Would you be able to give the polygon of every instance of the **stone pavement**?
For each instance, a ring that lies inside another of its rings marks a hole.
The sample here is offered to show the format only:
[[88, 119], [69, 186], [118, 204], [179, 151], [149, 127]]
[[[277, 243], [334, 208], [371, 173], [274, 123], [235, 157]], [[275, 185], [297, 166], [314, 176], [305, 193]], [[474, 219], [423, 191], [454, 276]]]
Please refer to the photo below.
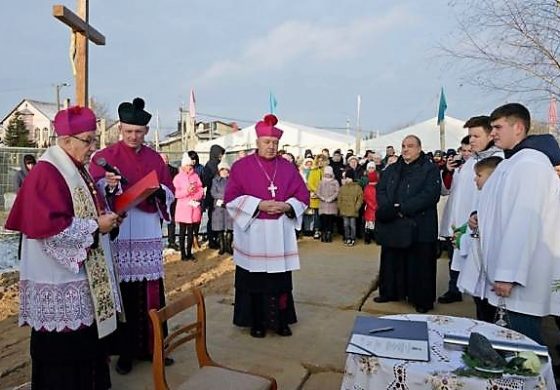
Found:
[[[343, 246], [341, 242], [325, 243], [305, 238], [300, 243], [301, 270], [294, 273], [294, 295], [299, 322], [292, 326], [293, 337], [281, 337], [269, 332], [264, 339], [251, 338], [247, 330], [232, 326], [233, 300], [233, 288], [223, 295], [206, 295], [208, 351], [214, 360], [230, 367], [258, 372], [275, 377], [280, 389], [327, 390], [340, 388], [345, 364], [345, 346], [355, 317], [362, 311], [375, 315], [415, 312], [413, 308], [404, 303], [376, 304], [371, 299], [378, 294], [372, 291], [373, 281], [379, 266], [379, 248], [375, 245], [358, 244], [350, 248]], [[121, 376], [112, 370], [113, 389], [152, 389], [151, 364], [143, 362], [137, 364], [129, 375]], [[173, 355], [177, 363], [167, 369], [170, 386], [191, 374], [197, 367], [194, 343], [180, 347]], [[445, 305], [436, 305], [434, 313], [471, 317], [475, 314], [473, 301], [467, 296], [463, 302]], [[438, 296], [447, 288], [447, 259], [439, 259], [438, 264]], [[552, 327], [551, 332], [559, 333]], [[176, 325], [172, 321], [171, 330]]]

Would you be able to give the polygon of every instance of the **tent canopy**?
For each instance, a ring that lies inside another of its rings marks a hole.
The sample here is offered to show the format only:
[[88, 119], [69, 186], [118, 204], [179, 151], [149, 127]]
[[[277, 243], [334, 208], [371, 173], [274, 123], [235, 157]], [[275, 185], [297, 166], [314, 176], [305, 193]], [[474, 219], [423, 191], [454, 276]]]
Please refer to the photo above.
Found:
[[[400, 153], [402, 140], [408, 135], [415, 135], [420, 138], [422, 145], [422, 149], [426, 152], [433, 151], [441, 149], [440, 142], [440, 138], [439, 125], [437, 125], [437, 116], [423, 122], [383, 135], [379, 137], [362, 142], [362, 149], [371, 149], [384, 155], [386, 146], [394, 146], [395, 150]], [[445, 118], [445, 149], [455, 149], [460, 146], [460, 142], [464, 136], [468, 135], [467, 129], [463, 128], [465, 121], [447, 116]]]
[[[328, 148], [331, 152], [338, 148], [345, 150], [348, 148], [352, 148], [355, 141], [354, 137], [330, 131], [284, 121], [279, 121], [276, 126], [285, 132], [279, 142], [279, 148], [287, 151], [297, 156], [303, 156], [306, 149], [311, 149], [314, 154], [318, 153], [324, 148]], [[227, 153], [229, 153], [245, 150], [250, 150], [256, 148], [256, 135], [254, 125], [251, 125], [240, 130], [206, 142], [200, 143], [195, 147], [195, 151], [199, 153], [208, 153], [212, 145], [217, 144], [225, 148]]]

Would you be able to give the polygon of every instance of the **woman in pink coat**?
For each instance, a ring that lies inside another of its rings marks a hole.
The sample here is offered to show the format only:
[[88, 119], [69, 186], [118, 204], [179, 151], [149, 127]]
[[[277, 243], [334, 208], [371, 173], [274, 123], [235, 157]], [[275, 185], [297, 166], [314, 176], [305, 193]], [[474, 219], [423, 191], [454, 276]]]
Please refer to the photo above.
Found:
[[[178, 174], [174, 178], [173, 183], [175, 187], [175, 196], [177, 200], [175, 215], [175, 220], [179, 225], [179, 242], [181, 254], [181, 260], [186, 261], [190, 260], [195, 261], [195, 258], [192, 253], [192, 249], [194, 237], [194, 232], [198, 230], [202, 216], [201, 201], [204, 195], [202, 184], [198, 175], [194, 170], [195, 161], [191, 160], [188, 153], [184, 153], [181, 162], [181, 167]], [[187, 237], [186, 249], [185, 246], [185, 233]]]

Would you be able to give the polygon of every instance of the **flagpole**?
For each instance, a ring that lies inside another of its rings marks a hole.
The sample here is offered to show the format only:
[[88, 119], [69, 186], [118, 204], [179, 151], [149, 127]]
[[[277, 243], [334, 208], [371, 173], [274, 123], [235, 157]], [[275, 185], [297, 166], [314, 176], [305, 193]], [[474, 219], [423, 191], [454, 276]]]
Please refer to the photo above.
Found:
[[359, 96], [358, 94], [357, 101], [357, 114], [356, 129], [356, 133], [355, 150], [356, 148], [355, 154], [357, 155], [360, 153], [361, 141], [360, 118], [361, 98], [360, 94]]
[[445, 151], [445, 112], [447, 108], [447, 104], [445, 96], [443, 86], [441, 90], [438, 111], [437, 124], [439, 125], [440, 133], [440, 150]]
[[159, 151], [159, 127], [160, 123], [159, 118], [159, 112], [157, 108], [156, 110], [156, 130], [154, 136], [155, 145], [155, 149], [158, 153]]
[[446, 122], [444, 118], [443, 120], [441, 120], [439, 125], [440, 133], [440, 150], [445, 151], [445, 122]]

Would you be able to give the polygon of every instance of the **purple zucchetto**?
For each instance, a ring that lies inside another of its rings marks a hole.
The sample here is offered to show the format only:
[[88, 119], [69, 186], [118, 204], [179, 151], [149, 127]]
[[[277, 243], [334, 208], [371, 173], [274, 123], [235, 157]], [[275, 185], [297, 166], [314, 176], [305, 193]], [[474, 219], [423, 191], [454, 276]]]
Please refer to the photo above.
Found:
[[55, 131], [58, 136], [70, 136], [90, 131], [96, 131], [96, 117], [93, 111], [86, 107], [74, 106], [67, 109], [59, 111], [54, 118], [54, 125]]

